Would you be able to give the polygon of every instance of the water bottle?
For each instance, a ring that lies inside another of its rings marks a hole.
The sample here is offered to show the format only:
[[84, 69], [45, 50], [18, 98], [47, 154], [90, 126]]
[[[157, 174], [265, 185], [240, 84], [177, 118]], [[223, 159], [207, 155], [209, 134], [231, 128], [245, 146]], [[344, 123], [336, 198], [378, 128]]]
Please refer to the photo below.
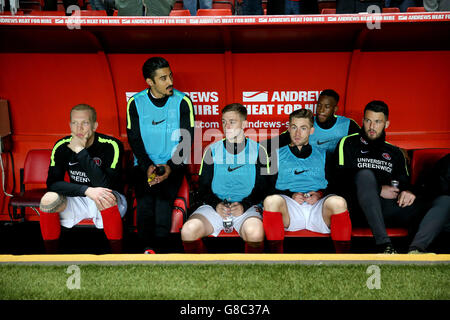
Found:
[[392, 186], [396, 188], [398, 188], [399, 184], [399, 181], [395, 180], [392, 180], [391, 182], [391, 186]]
[[154, 171], [148, 179], [148, 182], [150, 182], [157, 176], [161, 176], [165, 174], [165, 167], [163, 166], [157, 166]]
[[[224, 218], [223, 219], [223, 227], [225, 232], [227, 233], [231, 233], [233, 230], [233, 218], [231, 212], [229, 212], [227, 211]], [[230, 208], [231, 204], [230, 203], [226, 198], [224, 201], [224, 205], [228, 208]]]

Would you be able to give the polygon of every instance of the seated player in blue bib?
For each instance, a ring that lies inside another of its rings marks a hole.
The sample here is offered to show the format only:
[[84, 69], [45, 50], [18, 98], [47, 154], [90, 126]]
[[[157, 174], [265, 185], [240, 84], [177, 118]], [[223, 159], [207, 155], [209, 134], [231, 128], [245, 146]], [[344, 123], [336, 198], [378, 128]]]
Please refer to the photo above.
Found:
[[326, 190], [328, 183], [325, 172], [326, 154], [325, 150], [309, 144], [309, 139], [315, 132], [313, 125], [313, 115], [310, 110], [300, 109], [290, 114], [288, 130], [291, 142], [276, 151], [276, 157], [277, 173], [272, 170], [273, 188], [270, 195], [264, 201], [263, 225], [271, 252], [283, 253], [283, 243], [285, 231], [296, 231], [305, 229], [315, 232], [331, 234], [337, 252], [345, 252], [349, 250], [351, 235], [351, 223], [345, 199], [335, 195], [327, 194]]
[[182, 228], [181, 235], [185, 252], [190, 253], [201, 253], [206, 251], [203, 243], [202, 238], [210, 235], [217, 236], [224, 228], [224, 221], [231, 214], [230, 226], [236, 230], [246, 243], [245, 249], [246, 253], [257, 253], [263, 251], [264, 232], [261, 215], [256, 205], [264, 199], [267, 183], [266, 183], [269, 166], [266, 150], [256, 142], [246, 137], [243, 132], [247, 125], [247, 109], [236, 102], [225, 107], [222, 111], [222, 124], [226, 139], [210, 144], [205, 150], [199, 174], [199, 202], [203, 204], [197, 208]]

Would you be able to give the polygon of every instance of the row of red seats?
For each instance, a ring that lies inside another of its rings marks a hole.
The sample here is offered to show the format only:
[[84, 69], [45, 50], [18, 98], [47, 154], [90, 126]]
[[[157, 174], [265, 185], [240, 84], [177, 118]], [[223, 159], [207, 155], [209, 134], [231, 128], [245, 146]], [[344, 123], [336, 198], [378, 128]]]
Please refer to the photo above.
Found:
[[[64, 11], [43, 11], [35, 10], [29, 11], [20, 10], [15, 14], [21, 16], [25, 15], [36, 16], [64, 16], [66, 15]], [[232, 15], [232, 11], [229, 9], [198, 9], [197, 16], [228, 16]], [[80, 16], [107, 16], [106, 10], [80, 10], [79, 13]], [[189, 10], [182, 9], [180, 10], [172, 10], [169, 16], [190, 16]], [[4, 12], [0, 14], [1, 15], [11, 15], [11, 12]], [[115, 10], [113, 16], [117, 16], [119, 11]], [[73, 12], [72, 15], [78, 15], [78, 12]]]
[[[197, 9], [197, 16], [229, 16], [234, 15], [230, 9]], [[39, 11], [34, 10], [26, 13], [26, 14], [32, 16], [65, 16], [65, 11]], [[107, 16], [106, 10], [80, 10], [79, 15], [82, 16]], [[171, 11], [169, 16], [190, 16], [189, 10], [185, 9], [175, 9]], [[399, 8], [382, 8], [382, 13], [400, 13]], [[409, 7], [406, 12], [425, 12], [424, 7]], [[327, 8], [322, 10], [321, 14], [336, 14], [336, 9]], [[25, 15], [24, 11], [19, 10], [15, 15]], [[11, 15], [11, 12], [4, 12], [0, 14], [1, 15]], [[113, 16], [117, 16], [117, 10], [115, 10]]]
[[[44, 5], [44, 0], [29, 0], [27, 1], [20, 1], [20, 6], [17, 15], [50, 16], [65, 16], [65, 11], [62, 1], [58, 1], [58, 11], [43, 11]], [[196, 15], [203, 16], [216, 16], [231, 15], [235, 14], [235, 0], [214, 0], [213, 3], [212, 9], [199, 9]], [[107, 14], [105, 10], [90, 10], [91, 8], [88, 0], [78, 0], [78, 5], [80, 9], [80, 16], [106, 16]], [[174, 5], [172, 12], [169, 14], [172, 16], [190, 16], [189, 10], [184, 9], [182, 0], [178, 0]], [[10, 15], [10, 12], [5, 12], [1, 15]], [[114, 15], [117, 15], [117, 10], [115, 10]]]
[[[196, 12], [198, 16], [226, 16], [236, 14], [242, 5], [242, 0], [213, 0], [212, 9], [200, 9]], [[44, 0], [28, 0], [24, 1], [20, 1], [20, 9], [18, 13], [20, 15], [45, 15], [54, 16], [65, 15], [62, 1], [58, 1], [58, 11], [55, 12], [51, 11], [42, 11], [44, 7]], [[81, 16], [107, 16], [106, 11], [102, 10], [99, 11], [87, 10], [91, 8], [88, 0], [78, 0], [78, 6], [82, 9], [80, 13]], [[322, 14], [336, 14], [336, 2], [332, 0], [327, 0], [325, 1], [319, 1], [319, 12]], [[183, 7], [183, 0], [177, 0], [174, 5], [172, 10], [169, 16], [190, 16], [190, 12]], [[382, 8], [382, 13], [395, 13], [400, 12], [399, 8]], [[409, 7], [406, 12], [425, 12], [424, 7]], [[263, 0], [262, 5], [266, 13], [267, 1]], [[117, 15], [117, 10], [115, 10], [115, 15]]]
[[[400, 9], [396, 7], [391, 7], [393, 8], [382, 8], [382, 12], [380, 13], [400, 13]], [[408, 7], [407, 10], [407, 12], [425, 12], [425, 8], [423, 7]], [[321, 14], [336, 14], [336, 9], [334, 8], [325, 8], [321, 10]]]
[[[44, 187], [47, 176], [47, 172], [50, 161], [51, 150], [43, 149], [37, 150], [30, 150], [27, 155], [24, 163], [24, 167], [20, 169], [20, 193], [11, 198], [10, 205], [13, 210], [12, 219], [25, 219], [25, 208], [33, 207], [38, 208], [41, 196], [46, 192]], [[419, 175], [424, 174], [430, 169], [435, 162], [450, 152], [450, 148], [444, 148], [442, 149], [422, 149], [413, 151], [411, 163], [411, 181], [414, 185], [417, 182]], [[172, 233], [179, 233], [183, 225], [187, 218], [187, 213], [190, 206], [190, 190], [192, 186], [188, 183], [189, 177], [185, 177], [178, 193], [177, 198], [174, 203], [174, 208], [172, 214]], [[286, 237], [328, 237], [331, 235], [313, 232], [306, 230], [291, 232], [286, 232]], [[127, 191], [130, 205], [128, 216], [132, 217], [132, 227], [136, 229], [136, 200]], [[354, 228], [352, 232], [352, 237], [371, 237], [373, 236], [369, 228]], [[388, 228], [388, 233], [390, 237], [403, 237], [408, 235], [407, 230], [402, 228]], [[226, 233], [222, 232], [219, 236], [224, 237], [238, 237], [237, 231], [232, 233]], [[123, 161], [130, 163], [131, 152], [127, 151]], [[82, 221], [79, 225], [93, 225], [92, 221]], [[29, 188], [30, 185], [35, 186], [40, 184], [40, 188]]]

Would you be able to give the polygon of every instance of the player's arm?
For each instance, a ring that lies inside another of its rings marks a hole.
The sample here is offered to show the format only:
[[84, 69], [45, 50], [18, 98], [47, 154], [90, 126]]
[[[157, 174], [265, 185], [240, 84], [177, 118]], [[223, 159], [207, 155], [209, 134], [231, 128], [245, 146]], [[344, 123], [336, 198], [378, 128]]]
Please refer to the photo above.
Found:
[[214, 175], [214, 165], [212, 159], [212, 153], [210, 148], [207, 148], [204, 154], [201, 165], [199, 173], [199, 187], [197, 195], [196, 203], [199, 205], [208, 204], [214, 208], [223, 201], [215, 195], [212, 190], [212, 183]]
[[59, 144], [57, 143], [52, 150], [51, 159], [46, 183], [48, 191], [56, 192], [61, 195], [74, 197], [77, 196], [85, 196], [85, 192], [88, 187], [84, 185], [72, 183], [64, 181], [65, 173], [65, 165], [69, 160], [68, 153], [63, 149], [68, 147], [64, 144]]
[[350, 119], [350, 122], [348, 131], [348, 135], [349, 135], [360, 132], [360, 128], [361, 129], [359, 125], [352, 119]]
[[195, 119], [193, 107], [192, 102], [188, 96], [184, 96], [184, 97], [180, 104], [180, 133], [181, 135], [179, 143], [171, 159], [166, 163], [171, 169], [172, 171], [177, 169], [181, 167], [185, 163], [187, 158], [190, 156], [194, 139]]
[[264, 146], [268, 154], [272, 161], [273, 162], [272, 156], [276, 154], [276, 150], [289, 144], [290, 142], [290, 136], [288, 131], [287, 130], [282, 133], [281, 134], [274, 137], [261, 142], [260, 144]]
[[326, 160], [330, 161], [326, 165], [326, 176], [328, 183], [327, 192], [334, 193], [342, 195], [346, 192], [350, 191], [352, 183], [351, 179], [354, 175], [354, 171], [355, 169], [353, 159], [355, 158], [353, 155], [353, 146], [352, 146], [348, 136], [342, 138], [337, 145], [335, 150], [331, 158]]
[[154, 165], [153, 161], [151, 160], [146, 151], [142, 138], [140, 129], [139, 118], [136, 107], [135, 102], [133, 97], [128, 101], [127, 110], [127, 135], [129, 144], [134, 154], [137, 159], [138, 165], [142, 171], [147, 172], [148, 168], [152, 165]]
[[412, 187], [410, 183], [410, 179], [407, 160], [402, 151], [398, 149], [395, 155], [395, 158], [393, 172], [393, 177], [400, 182], [399, 186], [400, 192], [397, 199], [397, 203], [402, 207], [412, 205], [416, 197], [412, 191]]
[[266, 196], [269, 189], [270, 183], [269, 181], [270, 169], [269, 157], [267, 151], [264, 146], [260, 145], [259, 149], [259, 153], [257, 161], [255, 165], [256, 173], [255, 181], [255, 185], [250, 195], [244, 198], [241, 202], [244, 212], [250, 208], [251, 206], [256, 205], [263, 201]]
[[121, 168], [123, 153], [123, 146], [120, 141], [110, 140], [107, 144], [107, 154], [104, 155], [103, 159], [106, 163], [102, 164], [102, 167], [98, 166], [85, 149], [77, 153], [76, 157], [82, 167], [85, 171], [91, 183], [92, 187], [102, 187], [120, 191], [121, 187]]
[[281, 194], [285, 195], [289, 197], [292, 197], [294, 193], [289, 190], [281, 190], [276, 188], [276, 185], [278, 177], [278, 170], [279, 166], [278, 157], [278, 152], [274, 152], [270, 157], [270, 173], [267, 179], [267, 182], [268, 186], [266, 194], [268, 195]]

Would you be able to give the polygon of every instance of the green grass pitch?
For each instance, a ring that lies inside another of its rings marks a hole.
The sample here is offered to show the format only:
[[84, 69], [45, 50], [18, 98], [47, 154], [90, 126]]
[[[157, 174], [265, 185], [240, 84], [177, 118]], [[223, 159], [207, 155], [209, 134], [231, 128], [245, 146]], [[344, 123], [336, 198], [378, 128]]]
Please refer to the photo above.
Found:
[[342, 265], [255, 264], [159, 264], [105, 265], [81, 264], [68, 270], [69, 265], [25, 265], [5, 264], [0, 266], [0, 300], [16, 299], [39, 300], [43, 299], [56, 300], [70, 300], [114, 299], [123, 300], [331, 300], [386, 300], [450, 300], [450, 264], [432, 265], [376, 265], [370, 269], [368, 264]]

